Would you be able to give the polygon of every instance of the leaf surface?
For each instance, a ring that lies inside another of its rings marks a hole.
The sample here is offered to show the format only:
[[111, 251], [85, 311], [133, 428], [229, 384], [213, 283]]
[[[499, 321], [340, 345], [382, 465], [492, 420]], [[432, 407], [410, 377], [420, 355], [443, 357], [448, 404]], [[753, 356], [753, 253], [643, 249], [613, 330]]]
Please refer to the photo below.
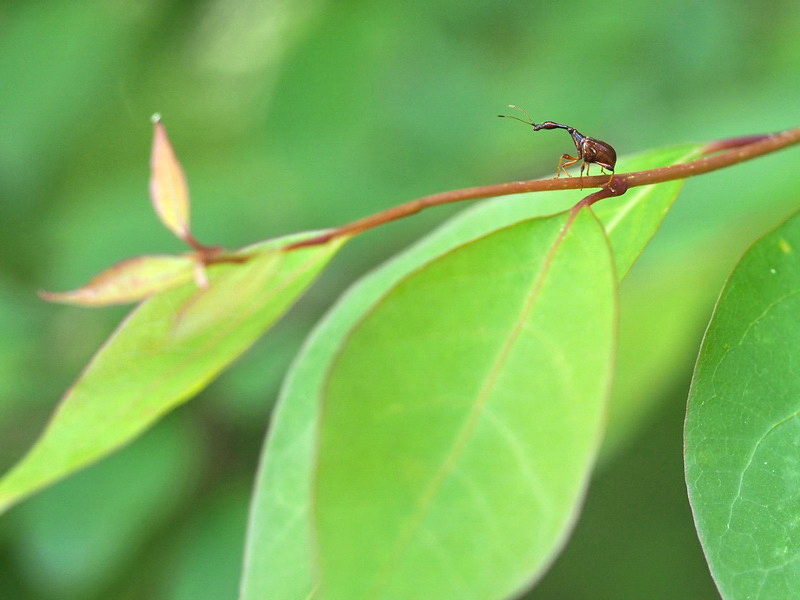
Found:
[[193, 396], [253, 343], [297, 298], [341, 245], [340, 241], [290, 252], [279, 250], [287, 240], [272, 240], [241, 251], [254, 256], [243, 264], [213, 264], [208, 270], [211, 287], [203, 291], [191, 282], [158, 294], [144, 302], [132, 312], [98, 352], [61, 402], [42, 435], [25, 457], [0, 480], [0, 512], [29, 494], [97, 460], [130, 440], [172, 408]]
[[328, 375], [323, 400], [314, 502], [323, 598], [501, 598], [521, 589], [548, 564], [574, 519], [598, 445], [612, 367], [616, 284], [604, 232], [592, 214], [583, 209], [571, 223], [565, 214], [520, 223], [455, 249], [397, 283], [349, 334]]
[[685, 435], [686, 477], [697, 528], [714, 578], [725, 600], [795, 599], [800, 588], [800, 404], [800, 250], [800, 216], [796, 216], [752, 246], [738, 264], [724, 288], [704, 340], [697, 363], [688, 405]]
[[[249, 600], [277, 597], [302, 600], [313, 596], [316, 585], [313, 562], [310, 502], [312, 470], [315, 453], [316, 423], [325, 368], [332, 361], [348, 332], [368, 309], [397, 282], [425, 264], [460, 245], [517, 222], [567, 208], [584, 196], [586, 192], [576, 191], [515, 195], [486, 201], [458, 215], [427, 237], [357, 283], [329, 313], [312, 334], [292, 367], [281, 395], [265, 448], [251, 510], [245, 566], [242, 582], [242, 598]], [[615, 255], [618, 273], [625, 273], [654, 233], [680, 190], [683, 182], [671, 182], [632, 190], [625, 196], [604, 200], [592, 208], [612, 225], [609, 234], [613, 248], [619, 235], [624, 235], [626, 251]], [[693, 144], [653, 151], [637, 156], [622, 158], [618, 164], [620, 172], [647, 169], [692, 159], [699, 155], [702, 145]], [[635, 226], [637, 232], [627, 232]]]

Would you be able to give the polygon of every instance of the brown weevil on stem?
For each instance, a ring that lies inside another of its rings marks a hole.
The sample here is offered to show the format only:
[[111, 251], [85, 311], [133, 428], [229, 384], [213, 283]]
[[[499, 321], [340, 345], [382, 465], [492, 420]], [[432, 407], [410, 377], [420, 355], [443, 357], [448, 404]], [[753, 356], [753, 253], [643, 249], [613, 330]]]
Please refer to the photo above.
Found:
[[571, 176], [566, 167], [581, 161], [580, 175], [581, 179], [585, 168], [588, 177], [590, 164], [594, 163], [600, 165], [602, 174], [606, 170], [611, 172], [611, 176], [605, 186], [609, 185], [613, 179], [616, 160], [616, 152], [610, 144], [590, 137], [585, 136], [570, 126], [549, 121], [537, 124], [533, 120], [524, 109], [513, 105], [508, 106], [521, 111], [530, 120], [526, 121], [516, 116], [502, 115], [497, 116], [504, 118], [511, 118], [532, 126], [535, 131], [546, 129], [564, 129], [571, 135], [577, 151], [577, 156], [572, 156], [568, 154], [562, 154], [557, 167], [557, 177], [559, 177], [562, 170], [567, 176]]

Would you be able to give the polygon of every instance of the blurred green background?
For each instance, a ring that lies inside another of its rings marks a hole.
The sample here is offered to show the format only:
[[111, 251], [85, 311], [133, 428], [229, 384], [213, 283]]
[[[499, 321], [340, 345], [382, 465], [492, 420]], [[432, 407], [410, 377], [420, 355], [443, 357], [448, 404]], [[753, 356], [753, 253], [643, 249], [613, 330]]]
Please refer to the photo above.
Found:
[[[142, 253], [183, 251], [152, 213], [147, 193], [150, 115], [160, 111], [190, 180], [195, 234], [201, 241], [235, 247], [276, 235], [340, 224], [426, 193], [549, 174], [572, 141], [558, 132], [533, 136], [528, 128], [493, 117], [510, 103], [522, 105], [538, 120], [556, 119], [613, 144], [621, 155], [663, 145], [774, 131], [800, 124], [800, 7], [795, 0], [766, 3], [724, 0], [639, 3], [611, 0], [593, 5], [547, 2], [367, 1], [5, 1], [0, 8], [0, 465], [4, 471], [31, 445], [57, 400], [127, 309], [89, 310], [44, 304], [35, 290], [75, 288], [116, 260]], [[0, 599], [224, 599], [236, 595], [249, 494], [264, 434], [283, 374], [311, 326], [351, 281], [461, 208], [449, 206], [373, 231], [353, 240], [287, 318], [201, 395], [120, 453], [15, 508], [0, 520]], [[690, 181], [656, 240], [624, 285], [620, 377], [605, 451], [575, 535], [530, 599], [716, 598], [693, 528], [682, 477], [681, 428], [686, 391], [701, 331], [726, 273], [746, 245], [800, 205], [795, 182], [800, 151], [794, 149]]]

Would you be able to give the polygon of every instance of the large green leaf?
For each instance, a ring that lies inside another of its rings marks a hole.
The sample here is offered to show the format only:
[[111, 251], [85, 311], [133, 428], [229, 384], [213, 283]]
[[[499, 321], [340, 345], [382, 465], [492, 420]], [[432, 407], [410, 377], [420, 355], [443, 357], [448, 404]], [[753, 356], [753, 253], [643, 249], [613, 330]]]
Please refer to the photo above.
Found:
[[218, 264], [209, 268], [210, 288], [203, 290], [191, 283], [154, 295], [134, 310], [94, 357], [84, 372], [63, 399], [43, 434], [25, 457], [0, 480], [0, 512], [39, 489], [97, 460], [133, 438], [166, 412], [195, 394], [254, 342], [295, 300], [340, 246], [340, 242], [288, 252], [279, 250], [286, 240], [273, 240], [242, 251], [255, 255], [244, 264]]
[[399, 281], [349, 334], [328, 375], [321, 414], [318, 462], [313, 496], [323, 597], [330, 599], [391, 598], [502, 598], [524, 587], [541, 572], [563, 541], [575, 515], [598, 447], [612, 370], [616, 283], [606, 238], [595, 216], [583, 209], [571, 224], [566, 214], [523, 222], [458, 248]]
[[[464, 243], [516, 222], [562, 209], [576, 202], [586, 192], [576, 191], [516, 195], [490, 200], [462, 213], [435, 232], [358, 283], [318, 326], [293, 366], [283, 390], [264, 452], [251, 512], [245, 568], [242, 584], [242, 597], [251, 600], [263, 598], [307, 598], [315, 587], [312, 562], [310, 519], [310, 495], [317, 413], [326, 365], [332, 360], [348, 332], [366, 311], [385, 294], [387, 289], [426, 263]], [[631, 190], [630, 195], [605, 200], [594, 207], [611, 226], [609, 234], [613, 248], [618, 236], [622, 236], [629, 251], [616, 256], [618, 273], [625, 273], [651, 237], [682, 186], [681, 181]], [[687, 145], [620, 159], [618, 171], [640, 170], [691, 159], [699, 153], [700, 145]], [[629, 243], [632, 236], [639, 240], [638, 250]]]
[[689, 399], [685, 433], [687, 482], [698, 532], [718, 587], [726, 599], [775, 600], [797, 598], [800, 585], [800, 351], [800, 216], [796, 216], [758, 242], [744, 256], [724, 288], [702, 346]]

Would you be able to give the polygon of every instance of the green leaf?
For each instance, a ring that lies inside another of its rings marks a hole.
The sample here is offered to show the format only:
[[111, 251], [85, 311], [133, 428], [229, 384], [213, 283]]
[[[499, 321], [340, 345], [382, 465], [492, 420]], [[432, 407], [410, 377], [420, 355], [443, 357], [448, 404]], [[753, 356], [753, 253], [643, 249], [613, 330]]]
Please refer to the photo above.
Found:
[[289, 252], [280, 251], [286, 239], [270, 241], [241, 251], [254, 256], [244, 264], [214, 264], [208, 270], [211, 288], [203, 290], [190, 283], [153, 296], [134, 310], [94, 357], [82, 375], [65, 396], [43, 434], [26, 456], [0, 480], [0, 512], [39, 489], [95, 461], [129, 441], [168, 411], [197, 393], [224, 368], [248, 348], [297, 298], [341, 245], [341, 241]]
[[722, 292], [702, 346], [689, 399], [685, 435], [686, 477], [697, 528], [713, 575], [724, 599], [795, 599], [800, 588], [800, 458], [800, 307], [800, 216], [796, 216], [752, 246], [739, 263]]
[[397, 283], [350, 333], [331, 369], [324, 392], [314, 499], [323, 597], [332, 599], [504, 597], [525, 587], [547, 565], [573, 523], [598, 446], [612, 369], [616, 284], [604, 232], [592, 214], [582, 209], [572, 223], [565, 214], [520, 223], [454, 250]]
[[[395, 283], [442, 254], [500, 228], [537, 216], [568, 208], [587, 193], [574, 191], [515, 195], [486, 201], [460, 214], [432, 234], [356, 284], [330, 312], [310, 337], [289, 374], [274, 416], [263, 457], [251, 510], [245, 566], [242, 584], [242, 598], [249, 600], [264, 598], [308, 598], [315, 586], [310, 523], [310, 495], [316, 435], [316, 420], [326, 364], [332, 361], [348, 332], [365, 312]], [[635, 237], [643, 247], [650, 239], [682, 186], [682, 181], [647, 186], [648, 194], [640, 194], [638, 188], [621, 197], [604, 200], [592, 207], [616, 222], [610, 233], [612, 248], [621, 234], [626, 241]], [[633, 157], [623, 157], [618, 164], [619, 172], [646, 169], [695, 158], [703, 146], [695, 144], [657, 150]], [[623, 274], [641, 251], [627, 242], [628, 253], [624, 260], [617, 256], [618, 272]], [[612, 208], [625, 213], [619, 219]], [[637, 233], [625, 231], [635, 225]]]

